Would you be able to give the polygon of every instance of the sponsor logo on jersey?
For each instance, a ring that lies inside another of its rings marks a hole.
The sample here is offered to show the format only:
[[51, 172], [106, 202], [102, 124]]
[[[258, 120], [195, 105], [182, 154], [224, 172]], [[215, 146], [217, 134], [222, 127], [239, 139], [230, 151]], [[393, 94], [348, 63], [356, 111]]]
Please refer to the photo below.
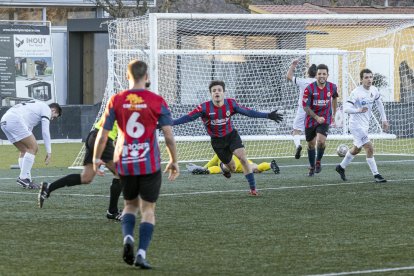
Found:
[[125, 100], [129, 102], [130, 103], [127, 103], [123, 104], [123, 108], [125, 108], [131, 110], [140, 110], [144, 108], [147, 108], [147, 104], [145, 104], [143, 99], [139, 96], [135, 94], [128, 94]]
[[145, 161], [147, 160], [146, 156], [147, 154], [150, 150], [150, 144], [146, 142], [144, 143], [131, 144], [123, 145], [122, 152], [122, 163], [140, 162]]
[[313, 103], [314, 106], [326, 106], [326, 104], [331, 100], [314, 100]]
[[227, 121], [228, 123], [229, 118], [225, 117], [227, 118], [221, 119], [219, 119], [211, 120], [211, 125], [226, 125]]

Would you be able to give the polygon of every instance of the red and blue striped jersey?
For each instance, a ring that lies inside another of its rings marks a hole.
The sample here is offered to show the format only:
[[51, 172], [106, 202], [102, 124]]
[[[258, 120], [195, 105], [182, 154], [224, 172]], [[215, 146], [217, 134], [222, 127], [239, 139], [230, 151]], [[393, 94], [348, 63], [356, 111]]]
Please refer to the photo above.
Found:
[[184, 124], [185, 123], [196, 120], [197, 118], [201, 117], [208, 134], [212, 137], [223, 137], [227, 135], [233, 131], [234, 127], [230, 117], [237, 113], [250, 117], [259, 118], [268, 118], [268, 113], [264, 113], [256, 111], [241, 106], [234, 100], [236, 99], [226, 98], [223, 105], [219, 107], [214, 105], [213, 101], [208, 101], [201, 104], [191, 112], [178, 119], [174, 120], [174, 125]]
[[170, 111], [166, 102], [162, 97], [148, 90], [125, 90], [111, 97], [108, 103], [104, 114], [105, 120], [103, 126], [104, 129], [111, 130], [116, 119], [118, 126], [118, 137], [114, 155], [114, 161], [119, 175], [144, 175], [154, 173], [161, 169], [160, 162], [160, 152], [156, 134], [157, 123], [161, 126], [172, 125], [172, 120]]
[[[309, 107], [317, 116], [326, 118], [324, 123], [331, 124], [332, 116], [332, 98], [338, 97], [337, 87], [334, 83], [326, 82], [325, 87], [321, 89], [317, 86], [317, 82], [315, 81], [307, 86], [304, 92], [302, 103], [304, 108]], [[305, 128], [312, 127], [318, 125], [318, 122], [310, 116], [308, 114], [305, 121]]]

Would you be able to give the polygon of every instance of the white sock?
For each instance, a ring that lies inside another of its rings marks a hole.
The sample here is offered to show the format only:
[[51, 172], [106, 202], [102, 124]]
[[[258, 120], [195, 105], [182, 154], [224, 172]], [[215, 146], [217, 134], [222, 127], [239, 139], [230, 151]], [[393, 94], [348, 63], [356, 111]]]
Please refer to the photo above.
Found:
[[34, 163], [35, 157], [33, 154], [26, 152], [23, 158], [22, 163], [20, 175], [19, 177], [22, 179], [27, 179], [27, 178], [31, 180], [31, 169]]
[[378, 173], [378, 171], [376, 163], [374, 157], [370, 158], [366, 158], [366, 160], [370, 168], [373, 175], [379, 174]]
[[350, 151], [348, 151], [340, 164], [342, 168], [344, 168], [345, 169], [351, 162], [354, 158], [355, 156], [350, 153]]
[[146, 259], [146, 251], [142, 249], [139, 249], [137, 255], [139, 255], [144, 259]]
[[20, 170], [22, 168], [23, 158], [24, 157], [19, 157], [18, 159], [18, 163]]
[[300, 141], [300, 135], [293, 135], [293, 140], [296, 148], [301, 144]]

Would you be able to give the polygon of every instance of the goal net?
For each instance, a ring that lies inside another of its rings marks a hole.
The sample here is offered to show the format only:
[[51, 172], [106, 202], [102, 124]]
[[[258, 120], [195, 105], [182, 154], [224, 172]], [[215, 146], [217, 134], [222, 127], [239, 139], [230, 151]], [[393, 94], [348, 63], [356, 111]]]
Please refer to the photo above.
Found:
[[[208, 85], [211, 80], [223, 80], [226, 84], [226, 97], [234, 98], [243, 106], [263, 112], [268, 112], [277, 109], [284, 114], [284, 121], [279, 124], [267, 119], [257, 119], [235, 114], [232, 119], [244, 142], [249, 158], [259, 158], [293, 156], [295, 150], [291, 135], [293, 122], [298, 106], [299, 88], [286, 80], [286, 73], [293, 59], [300, 59], [295, 72], [295, 77], [305, 77], [306, 68], [311, 64], [325, 63], [329, 68], [329, 81], [337, 83], [340, 97], [337, 124], [330, 129], [326, 153], [334, 154], [338, 145], [343, 143], [351, 145], [352, 139], [348, 130], [348, 116], [341, 111], [341, 105], [359, 83], [359, 71], [368, 66], [374, 73], [374, 82], [381, 92], [387, 116], [391, 126], [387, 133], [383, 132], [379, 114], [375, 107], [369, 132], [377, 154], [414, 154], [414, 78], [412, 69], [414, 58], [412, 54], [414, 35], [414, 17], [405, 16], [339, 15], [228, 15], [190, 14], [151, 14], [145, 17], [113, 20], [109, 23], [110, 49], [108, 56], [109, 77], [102, 110], [108, 97], [127, 87], [125, 77], [127, 63], [132, 59], [142, 59], [150, 65], [151, 90], [163, 96], [169, 105], [174, 118], [184, 116], [202, 102], [210, 100]], [[209, 143], [209, 138], [201, 122], [197, 121], [174, 127], [178, 148], [179, 159], [183, 161], [208, 160], [214, 154]]]

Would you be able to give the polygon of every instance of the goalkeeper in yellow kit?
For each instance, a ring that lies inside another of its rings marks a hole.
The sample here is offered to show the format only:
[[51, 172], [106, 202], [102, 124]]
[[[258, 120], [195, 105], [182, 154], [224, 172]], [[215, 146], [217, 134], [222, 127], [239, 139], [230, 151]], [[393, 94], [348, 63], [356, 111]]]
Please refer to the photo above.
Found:
[[[206, 164], [202, 167], [191, 163], [187, 165], [187, 169], [193, 174], [218, 174], [222, 173], [220, 166], [220, 160], [216, 153], [211, 160]], [[275, 174], [279, 174], [280, 170], [274, 158], [270, 163], [268, 162], [264, 162], [257, 164], [248, 159], [248, 161], [250, 164], [254, 173], [260, 173], [272, 169]], [[237, 157], [233, 155], [233, 159], [235, 163], [236, 167], [235, 173], [243, 173], [243, 169], [240, 161]]]

